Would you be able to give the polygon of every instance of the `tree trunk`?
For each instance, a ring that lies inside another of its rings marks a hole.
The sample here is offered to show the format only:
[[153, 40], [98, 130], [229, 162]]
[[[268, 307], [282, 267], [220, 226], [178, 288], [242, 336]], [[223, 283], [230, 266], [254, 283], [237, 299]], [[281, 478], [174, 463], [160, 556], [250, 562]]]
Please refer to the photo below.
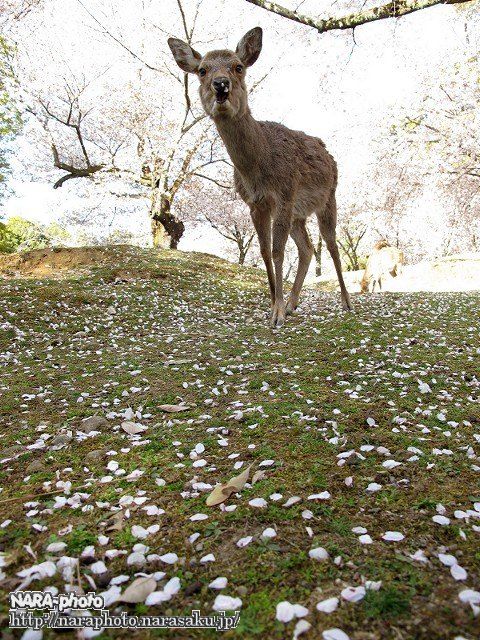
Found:
[[171, 201], [167, 195], [156, 189], [152, 197], [152, 203], [150, 212], [153, 246], [173, 249], [177, 249], [180, 240], [184, 232], [185, 226], [183, 222], [179, 221], [171, 211]]
[[323, 239], [320, 233], [319, 234], [317, 245], [314, 249], [315, 263], [316, 261], [315, 269], [315, 273], [317, 277], [322, 276], [322, 261]]

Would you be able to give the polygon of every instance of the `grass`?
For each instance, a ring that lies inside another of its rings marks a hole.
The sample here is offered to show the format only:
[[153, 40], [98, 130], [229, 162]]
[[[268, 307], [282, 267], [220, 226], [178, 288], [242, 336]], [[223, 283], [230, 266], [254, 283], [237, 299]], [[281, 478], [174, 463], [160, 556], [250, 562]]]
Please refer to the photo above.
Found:
[[[217, 593], [207, 586], [218, 576], [228, 577], [228, 587], [220, 592], [243, 600], [240, 626], [223, 637], [280, 639], [292, 636], [295, 622], [284, 625], [275, 619], [276, 604], [284, 600], [307, 607], [312, 628], [304, 637], [320, 638], [324, 629], [339, 627], [354, 640], [368, 638], [475, 639], [479, 626], [470, 607], [457, 599], [462, 588], [478, 588], [480, 573], [478, 519], [455, 518], [455, 511], [472, 510], [478, 501], [478, 435], [480, 431], [478, 293], [430, 294], [386, 294], [354, 298], [355, 314], [343, 314], [336, 294], [306, 291], [300, 311], [281, 331], [272, 331], [265, 320], [268, 303], [263, 274], [204, 255], [121, 247], [102, 252], [103, 262], [77, 273], [61, 271], [1, 281], [0, 372], [0, 520], [0, 550], [6, 554], [2, 596], [21, 584], [17, 572], [38, 562], [61, 557], [45, 550], [51, 542], [65, 541], [67, 556], [78, 558], [86, 546], [95, 546], [95, 560], [105, 560], [109, 573], [99, 579], [82, 559], [79, 578], [86, 591], [96, 579], [99, 592], [116, 576], [165, 571], [165, 580], [179, 576], [182, 590], [164, 605], [115, 605], [133, 614], [184, 614], [196, 607], [209, 614]], [[265, 477], [229, 500], [234, 512], [205, 506], [206, 492], [194, 490], [192, 482], [214, 485], [238, 474], [237, 461], [265, 470]], [[383, 583], [358, 603], [342, 602], [331, 615], [316, 612], [316, 603], [369, 580]], [[103, 633], [99, 638], [218, 638], [217, 632], [117, 630]], [[179, 562], [169, 566], [154, 558], [141, 568], [128, 565], [126, 559], [138, 543], [148, 545], [147, 554], [177, 553]], [[457, 583], [437, 558], [439, 552], [453, 554], [469, 576]], [[108, 425], [86, 438], [78, 434], [82, 419], [93, 415], [108, 416]], [[127, 410], [138, 414], [130, 419], [149, 427], [141, 436], [129, 437], [120, 427]], [[63, 592], [66, 581], [60, 570], [52, 577], [32, 582], [30, 589], [53, 585]], [[159, 524], [159, 530], [144, 539], [135, 538], [133, 526]], [[324, 547], [331, 556], [327, 562], [312, 561], [307, 552], [313, 547]], [[202, 442], [206, 466], [194, 467], [194, 447]], [[160, 406], [187, 403], [188, 412], [165, 414]], [[451, 524], [442, 527], [431, 520], [442, 505]], [[71, 432], [71, 439], [61, 448], [50, 447], [53, 437]], [[354, 527], [365, 527], [374, 542], [361, 545]], [[385, 531], [399, 531], [406, 537], [400, 542], [383, 541]], [[259, 510], [248, 505], [253, 498], [264, 498], [269, 506]], [[410, 558], [420, 548], [430, 561], [423, 564]], [[148, 517], [144, 506], [159, 506], [165, 513]], [[276, 537], [266, 542], [261, 533], [268, 527], [276, 528]], [[418, 379], [430, 384], [432, 393], [420, 394]], [[327, 500], [308, 500], [309, 495], [329, 491]], [[124, 515], [119, 529], [111, 528], [116, 512]], [[242, 549], [235, 542], [249, 535], [254, 540]], [[3, 597], [0, 611], [6, 627], [7, 599]], [[291, 495], [302, 499], [289, 508], [283, 506]], [[382, 464], [389, 459], [402, 463], [391, 470]], [[79, 502], [63, 505], [57, 499], [77, 497]], [[216, 561], [201, 564], [201, 558], [213, 552]], [[197, 513], [207, 513], [206, 521], [189, 520]], [[376, 493], [366, 491], [371, 482], [382, 486]], [[40, 465], [32, 474], [26, 470], [34, 461]], [[106, 550], [118, 550], [116, 557], [105, 557]], [[274, 465], [259, 467], [264, 460], [274, 460]], [[108, 536], [108, 544], [100, 544], [98, 536]], [[366, 424], [372, 416], [377, 426]]]

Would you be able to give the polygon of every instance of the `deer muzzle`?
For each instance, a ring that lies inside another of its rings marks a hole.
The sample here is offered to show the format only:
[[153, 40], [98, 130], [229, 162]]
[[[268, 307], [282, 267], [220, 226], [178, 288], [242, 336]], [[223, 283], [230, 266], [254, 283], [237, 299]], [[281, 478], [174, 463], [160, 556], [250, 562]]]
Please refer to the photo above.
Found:
[[230, 90], [230, 81], [227, 77], [218, 78], [214, 79], [212, 84], [216, 97], [216, 102], [222, 104], [228, 99]]

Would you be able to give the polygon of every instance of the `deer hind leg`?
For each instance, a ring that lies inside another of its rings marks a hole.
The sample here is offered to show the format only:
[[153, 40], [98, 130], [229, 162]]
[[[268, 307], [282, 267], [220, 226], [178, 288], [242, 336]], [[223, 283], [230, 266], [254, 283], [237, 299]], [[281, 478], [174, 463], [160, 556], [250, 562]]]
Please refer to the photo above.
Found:
[[281, 207], [277, 213], [272, 226], [272, 256], [275, 269], [275, 299], [272, 311], [271, 322], [271, 326], [279, 328], [284, 324], [286, 310], [283, 292], [283, 263], [286, 243], [289, 235], [292, 219], [292, 213], [286, 207]]
[[290, 235], [297, 246], [299, 259], [297, 271], [292, 289], [287, 303], [286, 310], [287, 315], [291, 314], [297, 307], [301, 289], [309, 267], [314, 251], [309, 235], [306, 228], [306, 220], [302, 219], [295, 219], [292, 224]]
[[334, 264], [340, 286], [342, 306], [344, 310], [349, 311], [353, 308], [343, 279], [340, 256], [336, 240], [336, 232], [335, 232], [337, 213], [335, 195], [333, 192], [322, 214], [317, 214], [321, 235], [324, 239]]
[[259, 240], [260, 252], [265, 264], [269, 285], [272, 309], [275, 302], [275, 278], [272, 260], [271, 219], [271, 212], [268, 207], [252, 206], [250, 211], [252, 220]]

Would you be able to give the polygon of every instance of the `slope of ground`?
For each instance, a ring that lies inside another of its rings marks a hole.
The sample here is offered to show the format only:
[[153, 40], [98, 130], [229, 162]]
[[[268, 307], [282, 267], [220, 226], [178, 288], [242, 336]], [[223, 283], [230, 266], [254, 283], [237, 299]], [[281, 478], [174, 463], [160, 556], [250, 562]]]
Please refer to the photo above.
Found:
[[[480, 349], [477, 293], [354, 295], [355, 314], [342, 313], [337, 294], [308, 291], [297, 314], [279, 332], [269, 329], [265, 315], [269, 305], [263, 275], [205, 255], [118, 248], [86, 250], [81, 272], [45, 266], [31, 258], [30, 277], [1, 279], [0, 388], [0, 563], [2, 627], [8, 626], [7, 592], [21, 588], [96, 591], [106, 596], [110, 610], [142, 615], [211, 613], [213, 608], [242, 607], [239, 626], [221, 637], [282, 639], [304, 630], [303, 638], [428, 640], [478, 637], [480, 596], [480, 404], [479, 393]], [[106, 630], [98, 638], [215, 638], [218, 631], [158, 631]], [[221, 507], [208, 507], [205, 500], [215, 485], [240, 474], [251, 464], [250, 480]], [[136, 604], [119, 601], [136, 576], [152, 576]], [[43, 638], [57, 637], [44, 629]]]
[[[480, 291], [480, 253], [469, 253], [440, 258], [432, 262], [427, 261], [404, 266], [400, 276], [393, 278], [389, 276], [385, 277], [382, 286], [385, 291], [398, 292], [417, 292]], [[364, 271], [345, 272], [345, 280], [348, 290], [352, 292], [359, 292]], [[338, 290], [338, 281], [329, 276], [316, 279], [316, 288], [328, 291]]]

